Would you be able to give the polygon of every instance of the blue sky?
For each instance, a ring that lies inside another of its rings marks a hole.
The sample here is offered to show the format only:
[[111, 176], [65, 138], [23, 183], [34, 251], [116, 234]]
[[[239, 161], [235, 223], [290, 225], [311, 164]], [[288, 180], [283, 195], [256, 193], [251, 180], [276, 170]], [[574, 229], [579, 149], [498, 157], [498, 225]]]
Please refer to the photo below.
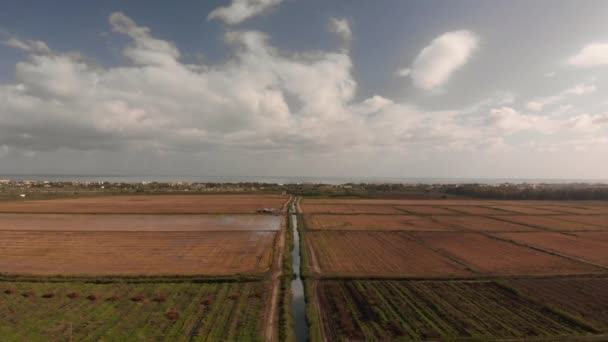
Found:
[[608, 60], [608, 30], [604, 14], [608, 8], [606, 1], [525, 0], [509, 1], [406, 1], [235, 0], [229, 1], [180, 1], [178, 5], [168, 2], [132, 1], [3, 1], [0, 5], [0, 123], [0, 173], [102, 173], [365, 176], [440, 177], [604, 178], [608, 165], [608, 103], [606, 99]]

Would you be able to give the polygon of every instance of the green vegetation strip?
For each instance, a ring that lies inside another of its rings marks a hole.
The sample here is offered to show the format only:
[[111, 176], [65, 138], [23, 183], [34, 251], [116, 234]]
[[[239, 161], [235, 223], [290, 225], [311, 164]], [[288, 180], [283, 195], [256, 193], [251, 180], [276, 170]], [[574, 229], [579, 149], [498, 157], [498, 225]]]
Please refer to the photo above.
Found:
[[56, 283], [75, 282], [94, 284], [102, 284], [121, 283], [134, 284], [157, 283], [219, 283], [242, 282], [255, 282], [263, 280], [266, 277], [263, 275], [242, 275], [220, 276], [176, 276], [172, 275], [168, 276], [74, 276], [62, 276], [64, 275], [48, 276], [20, 275], [4, 274], [0, 274], [0, 282]]
[[145, 283], [135, 284], [121, 283], [99, 284], [72, 282], [58, 283], [0, 282], [0, 335], [3, 341], [31, 341], [54, 340], [96, 341], [101, 340], [115, 341], [136, 340], [207, 341], [229, 340], [240, 341], [262, 341], [263, 314], [268, 292], [268, 283], [260, 281], [241, 283], [163, 283], [157, 284]]

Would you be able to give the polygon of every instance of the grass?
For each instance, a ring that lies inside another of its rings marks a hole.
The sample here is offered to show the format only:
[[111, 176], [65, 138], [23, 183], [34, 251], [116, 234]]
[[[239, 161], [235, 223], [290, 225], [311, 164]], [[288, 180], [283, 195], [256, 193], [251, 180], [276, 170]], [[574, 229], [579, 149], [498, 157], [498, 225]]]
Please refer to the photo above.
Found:
[[[119, 283], [99, 284], [79, 282], [50, 283], [38, 282], [0, 282], [0, 335], [4, 341], [68, 340], [71, 334], [73, 340], [214, 340], [227, 340], [254, 341], [262, 339], [263, 315], [268, 287], [267, 282], [223, 283]], [[6, 294], [3, 289], [15, 290]]]

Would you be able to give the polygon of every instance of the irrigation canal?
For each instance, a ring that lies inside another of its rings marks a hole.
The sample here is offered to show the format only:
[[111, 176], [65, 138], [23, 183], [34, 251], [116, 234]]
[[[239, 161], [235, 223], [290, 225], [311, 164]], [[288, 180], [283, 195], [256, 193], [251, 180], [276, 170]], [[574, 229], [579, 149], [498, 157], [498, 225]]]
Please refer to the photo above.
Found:
[[309, 335], [309, 330], [306, 318], [306, 307], [303, 280], [301, 276], [300, 234], [299, 236], [298, 222], [294, 202], [290, 209], [290, 217], [292, 225], [294, 242], [294, 248], [292, 252], [293, 268], [295, 276], [291, 283], [292, 303], [292, 315], [294, 320], [294, 324], [296, 339], [299, 342], [304, 342], [308, 341]]

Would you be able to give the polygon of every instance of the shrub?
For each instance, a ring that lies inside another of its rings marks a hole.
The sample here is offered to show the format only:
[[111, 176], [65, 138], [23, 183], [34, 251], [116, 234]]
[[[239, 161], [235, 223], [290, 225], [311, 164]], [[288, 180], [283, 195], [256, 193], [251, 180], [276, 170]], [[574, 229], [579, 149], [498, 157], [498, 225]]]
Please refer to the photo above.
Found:
[[167, 300], [167, 296], [163, 294], [160, 294], [156, 296], [153, 299], [153, 301], [158, 303], [163, 302], [165, 302]]
[[43, 293], [42, 298], [53, 298], [55, 297], [55, 293], [51, 292], [45, 294], [44, 295]]
[[93, 294], [91, 294], [87, 296], [86, 299], [91, 300], [89, 301], [93, 301], [97, 300], [97, 296]]
[[12, 288], [4, 290], [4, 293], [10, 295], [10, 294], [14, 294], [16, 291], [15, 289]]
[[179, 319], [180, 316], [176, 309], [172, 308], [166, 311], [168, 312], [165, 313], [165, 317], [170, 320], [175, 320]]
[[142, 295], [137, 295], [133, 297], [130, 299], [134, 302], [142, 302], [144, 300], [144, 296]]
[[120, 298], [118, 296], [114, 294], [115, 295], [112, 295], [105, 300], [108, 301], [112, 301], [110, 302], [116, 301]]
[[72, 293], [68, 293], [67, 296], [68, 298], [73, 299], [77, 298], [81, 295], [79, 293], [75, 292], [70, 292]]

